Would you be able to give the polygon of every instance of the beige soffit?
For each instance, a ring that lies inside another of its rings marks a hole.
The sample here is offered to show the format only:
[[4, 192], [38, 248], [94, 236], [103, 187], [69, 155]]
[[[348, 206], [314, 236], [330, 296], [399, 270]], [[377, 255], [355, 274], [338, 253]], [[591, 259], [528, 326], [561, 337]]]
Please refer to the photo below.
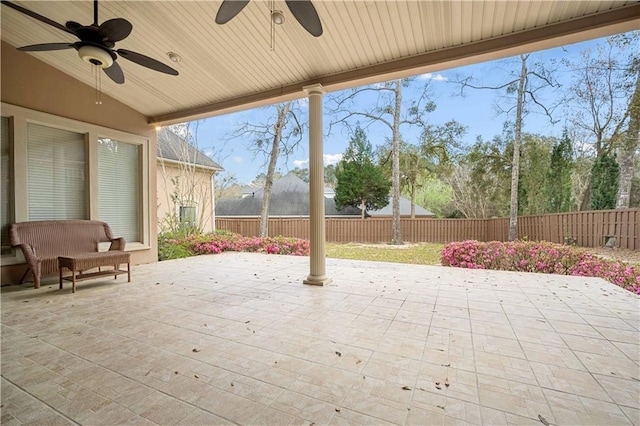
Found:
[[[181, 74], [177, 77], [154, 72], [120, 58], [119, 62], [125, 73], [126, 83], [118, 86], [103, 75], [102, 90], [111, 96], [146, 115], [150, 123], [167, 124], [230, 112], [303, 96], [302, 86], [320, 82], [330, 91], [473, 63], [571, 43], [640, 28], [640, 2], [634, 1], [471, 0], [467, 1], [355, 1], [315, 0], [314, 4], [322, 21], [324, 35], [313, 38], [294, 20], [282, 0], [275, 0], [276, 8], [285, 12], [286, 23], [276, 28], [275, 51], [270, 48], [269, 1], [254, 0], [233, 20], [223, 26], [213, 23], [221, 1], [103, 1], [99, 3], [100, 22], [116, 17], [124, 17], [134, 25], [132, 34], [116, 46], [145, 54], [174, 66]], [[1, 38], [13, 46], [41, 43], [75, 41], [74, 37], [2, 6], [1, 15]], [[20, 1], [16, 3], [61, 23], [71, 20], [86, 24], [92, 21], [92, 1]], [[38, 58], [89, 85], [95, 84], [90, 67], [78, 58], [74, 50], [34, 53]], [[183, 61], [173, 65], [166, 56], [169, 51], [178, 53]]]

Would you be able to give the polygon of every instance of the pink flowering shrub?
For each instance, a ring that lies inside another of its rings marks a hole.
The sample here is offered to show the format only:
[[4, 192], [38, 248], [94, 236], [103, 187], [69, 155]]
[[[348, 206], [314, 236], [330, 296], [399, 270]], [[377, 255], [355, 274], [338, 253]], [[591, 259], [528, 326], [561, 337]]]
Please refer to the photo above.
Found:
[[486, 269], [559, 274], [565, 275], [599, 277], [637, 294], [640, 294], [640, 267], [626, 264], [622, 262], [602, 259], [584, 250], [569, 246], [565, 246], [543, 241], [487, 242], [469, 241], [448, 243], [442, 250], [441, 265], [477, 269]]
[[[252, 252], [301, 256], [309, 256], [309, 240], [278, 236], [274, 237], [246, 237], [226, 231], [217, 231], [209, 234], [191, 235], [179, 238], [159, 238], [159, 251], [170, 255], [159, 259], [164, 260], [172, 258], [171, 254], [178, 253], [183, 257], [206, 254], [218, 254], [225, 251]], [[169, 249], [160, 249], [169, 245]], [[181, 248], [177, 251], [175, 247]]]

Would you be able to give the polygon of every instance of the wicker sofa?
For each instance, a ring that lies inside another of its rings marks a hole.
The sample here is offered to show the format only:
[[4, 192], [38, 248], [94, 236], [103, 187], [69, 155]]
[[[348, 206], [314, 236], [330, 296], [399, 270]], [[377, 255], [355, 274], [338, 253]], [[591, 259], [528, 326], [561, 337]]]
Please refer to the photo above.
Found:
[[124, 251], [126, 239], [114, 237], [108, 224], [102, 221], [84, 220], [48, 220], [14, 223], [9, 226], [9, 238], [11, 246], [20, 248], [25, 258], [28, 267], [20, 281], [22, 283], [30, 270], [33, 274], [34, 288], [39, 288], [42, 276], [58, 273], [58, 257], [95, 253], [99, 252], [99, 242], [110, 242], [109, 251]]

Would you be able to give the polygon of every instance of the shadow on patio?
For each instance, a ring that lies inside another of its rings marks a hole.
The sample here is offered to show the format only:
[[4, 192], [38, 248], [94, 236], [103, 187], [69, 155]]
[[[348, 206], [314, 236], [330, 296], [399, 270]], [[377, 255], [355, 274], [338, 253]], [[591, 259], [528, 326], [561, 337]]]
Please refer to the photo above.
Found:
[[444, 424], [541, 424], [541, 418], [551, 424], [639, 424], [640, 370], [638, 329], [640, 322], [638, 297], [600, 279], [337, 260], [327, 259], [327, 267], [335, 283], [323, 288], [301, 285], [308, 271], [309, 258], [239, 253], [225, 253], [134, 267], [131, 281], [107, 279], [81, 283], [73, 295], [69, 284], [60, 292], [55, 284], [36, 290], [27, 285], [2, 288], [2, 424], [39, 423], [122, 424]]

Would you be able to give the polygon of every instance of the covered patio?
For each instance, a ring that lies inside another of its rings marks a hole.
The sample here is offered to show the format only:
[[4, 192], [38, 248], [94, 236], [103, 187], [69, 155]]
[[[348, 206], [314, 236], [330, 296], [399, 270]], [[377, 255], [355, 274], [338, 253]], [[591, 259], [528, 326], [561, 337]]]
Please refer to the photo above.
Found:
[[307, 424], [608, 424], [640, 424], [640, 315], [637, 296], [599, 279], [326, 259], [334, 282], [323, 287], [300, 285], [300, 278], [309, 268], [309, 258], [242, 253], [228, 253], [136, 266], [131, 283], [111, 279], [83, 282], [72, 298], [70, 286], [59, 292], [56, 282], [35, 290], [28, 284], [2, 288], [2, 424]]

